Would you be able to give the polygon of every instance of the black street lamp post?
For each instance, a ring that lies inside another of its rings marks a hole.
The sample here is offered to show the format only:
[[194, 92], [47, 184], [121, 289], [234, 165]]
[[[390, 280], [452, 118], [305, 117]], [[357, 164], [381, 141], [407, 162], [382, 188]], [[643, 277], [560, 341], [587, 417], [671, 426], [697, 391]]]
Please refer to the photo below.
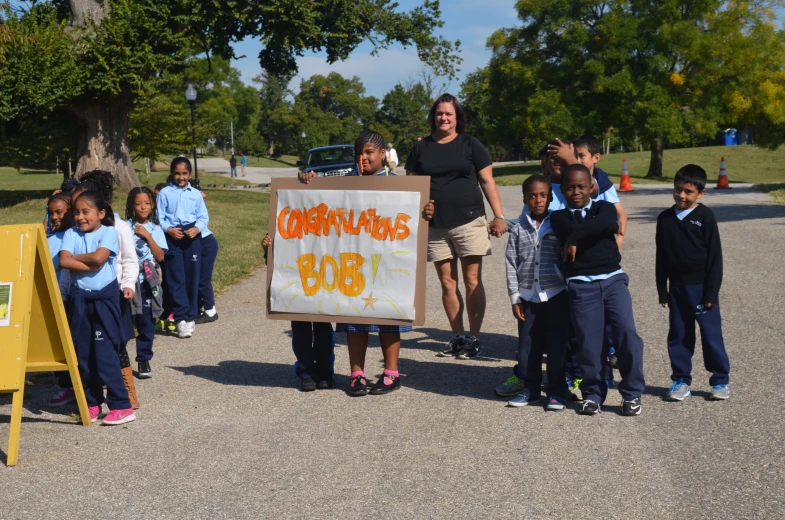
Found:
[[195, 125], [195, 107], [197, 92], [192, 84], [188, 84], [185, 96], [190, 105], [192, 125], [193, 163], [195, 175], [193, 185], [196, 189], [200, 189], [200, 184], [198, 175], [196, 142]]

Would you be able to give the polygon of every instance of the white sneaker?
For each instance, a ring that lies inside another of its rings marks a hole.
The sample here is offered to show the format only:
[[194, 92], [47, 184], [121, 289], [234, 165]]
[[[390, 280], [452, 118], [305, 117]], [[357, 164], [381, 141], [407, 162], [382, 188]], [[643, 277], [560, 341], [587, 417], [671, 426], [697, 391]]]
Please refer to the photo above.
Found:
[[191, 332], [192, 334], [195, 330], [196, 326], [195, 321], [186, 322], [189, 329]]
[[187, 338], [191, 338], [193, 331], [190, 327], [189, 323], [183, 320], [183, 321], [178, 322], [177, 327], [177, 331], [178, 337], [182, 339]]

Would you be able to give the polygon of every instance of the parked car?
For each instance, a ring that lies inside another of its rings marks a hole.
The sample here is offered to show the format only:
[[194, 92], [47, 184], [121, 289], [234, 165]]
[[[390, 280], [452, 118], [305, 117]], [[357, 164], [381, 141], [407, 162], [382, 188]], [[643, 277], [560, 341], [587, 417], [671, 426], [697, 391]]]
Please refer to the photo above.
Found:
[[301, 171], [306, 172], [315, 171], [319, 177], [342, 176], [353, 175], [355, 168], [354, 145], [335, 145], [310, 149], [306, 155], [305, 161], [297, 161], [297, 166], [299, 166]]

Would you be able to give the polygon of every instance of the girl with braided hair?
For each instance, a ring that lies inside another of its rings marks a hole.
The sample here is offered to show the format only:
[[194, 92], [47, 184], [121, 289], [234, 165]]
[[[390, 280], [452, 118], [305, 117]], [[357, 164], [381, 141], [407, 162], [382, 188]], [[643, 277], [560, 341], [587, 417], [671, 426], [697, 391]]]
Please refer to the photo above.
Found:
[[146, 186], [131, 189], [126, 202], [126, 217], [128, 225], [134, 230], [135, 248], [140, 273], [136, 287], [136, 296], [132, 305], [132, 310], [138, 334], [136, 338], [136, 360], [138, 364], [137, 376], [141, 379], [148, 379], [152, 377], [150, 362], [153, 356], [153, 345], [157, 320], [163, 311], [162, 306], [162, 296], [161, 279], [158, 275], [159, 265], [164, 259], [168, 247], [164, 233], [158, 222], [153, 192]]
[[[398, 368], [400, 348], [400, 333], [412, 331], [410, 326], [353, 324], [338, 324], [336, 331], [347, 333], [347, 341], [351, 372], [351, 376], [347, 394], [351, 396], [380, 395], [389, 393], [399, 388], [401, 384]], [[396, 176], [388, 164], [384, 138], [380, 133], [366, 129], [359, 135], [355, 142], [355, 154], [357, 158], [354, 176]], [[382, 375], [370, 390], [364, 373], [364, 369], [369, 336], [373, 332], [378, 333], [384, 359], [384, 369]], [[423, 217], [430, 221], [434, 209], [433, 201], [429, 201], [423, 209]], [[313, 171], [299, 176], [302, 182], [309, 183], [316, 175]]]

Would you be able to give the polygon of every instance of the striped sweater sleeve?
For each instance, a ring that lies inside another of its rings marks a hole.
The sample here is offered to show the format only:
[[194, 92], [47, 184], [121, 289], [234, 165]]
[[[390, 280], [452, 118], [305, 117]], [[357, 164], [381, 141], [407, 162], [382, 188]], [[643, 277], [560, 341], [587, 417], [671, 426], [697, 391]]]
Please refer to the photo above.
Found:
[[518, 303], [520, 299], [519, 283], [518, 279], [517, 268], [519, 256], [518, 253], [518, 242], [519, 226], [513, 226], [509, 231], [509, 237], [505, 255], [506, 274], [507, 278], [508, 291], [512, 305]]

